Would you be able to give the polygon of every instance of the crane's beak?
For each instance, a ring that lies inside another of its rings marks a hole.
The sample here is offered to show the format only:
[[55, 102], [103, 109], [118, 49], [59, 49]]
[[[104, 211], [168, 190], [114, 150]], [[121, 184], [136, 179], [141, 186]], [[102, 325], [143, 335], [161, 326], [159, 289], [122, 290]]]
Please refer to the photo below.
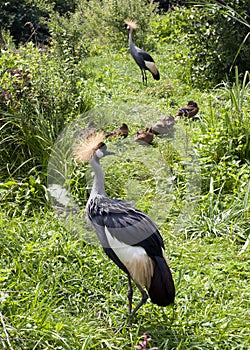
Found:
[[95, 153], [98, 158], [102, 158], [108, 155], [111, 155], [116, 154], [114, 152], [110, 151], [108, 151], [107, 146], [104, 142], [102, 142], [99, 144], [99, 148], [95, 151]]
[[115, 155], [115, 152], [110, 151], [106, 150], [107, 151], [103, 152], [104, 156], [111, 155]]
[[104, 144], [101, 148], [97, 149], [95, 153], [98, 158], [102, 158], [109, 155], [114, 155], [115, 153], [116, 152], [109, 151], [107, 150], [107, 146]]

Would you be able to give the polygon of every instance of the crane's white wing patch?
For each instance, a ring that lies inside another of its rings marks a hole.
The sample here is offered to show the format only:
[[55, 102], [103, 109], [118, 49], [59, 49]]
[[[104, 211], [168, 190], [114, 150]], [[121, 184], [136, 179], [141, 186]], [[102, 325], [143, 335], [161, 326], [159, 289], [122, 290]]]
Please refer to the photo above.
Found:
[[105, 227], [105, 233], [111, 249], [112, 249], [123, 264], [125, 265], [134, 281], [138, 284], [143, 288], [149, 289], [151, 281], [151, 278], [153, 274], [153, 268], [154, 268], [152, 259], [148, 256], [144, 248], [137, 246], [131, 246], [124, 243], [120, 241], [111, 235], [107, 227]]
[[149, 70], [151, 72], [156, 75], [157, 75], [158, 71], [158, 70], [154, 62], [146, 61], [144, 61], [146, 66]]

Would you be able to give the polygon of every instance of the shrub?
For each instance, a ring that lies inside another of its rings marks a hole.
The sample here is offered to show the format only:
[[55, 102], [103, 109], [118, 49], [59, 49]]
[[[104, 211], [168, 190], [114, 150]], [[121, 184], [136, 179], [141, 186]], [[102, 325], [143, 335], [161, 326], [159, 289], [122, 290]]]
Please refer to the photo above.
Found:
[[153, 2], [130, 0], [129, 1], [105, 0], [101, 1], [97, 0], [90, 1], [82, 0], [77, 11], [81, 10], [84, 15], [84, 19], [85, 35], [93, 41], [98, 42], [104, 45], [106, 44], [110, 44], [118, 49], [126, 47], [127, 39], [127, 31], [124, 23], [124, 19], [129, 18], [136, 20], [139, 26], [139, 30], [135, 32], [137, 45], [140, 46], [145, 45], [145, 39], [146, 35], [149, 31], [149, 24], [155, 13], [156, 6]]
[[41, 1], [25, 0], [23, 1], [14, 0], [10, 1], [4, 1], [0, 3], [0, 10], [1, 14], [0, 23], [0, 27], [5, 30], [9, 30], [11, 35], [15, 41], [17, 45], [20, 43], [25, 43], [30, 40], [37, 43], [39, 42], [41, 43], [45, 41], [48, 36], [48, 30], [46, 24], [46, 20], [48, 19], [50, 11], [52, 11], [52, 4], [49, 4], [42, 0]]
[[0, 104], [1, 112], [0, 117], [2, 158], [0, 171], [4, 179], [10, 176], [23, 177], [30, 173], [45, 173], [50, 149], [67, 120], [89, 108], [89, 102], [84, 93], [83, 82], [79, 76], [79, 68], [70, 62], [61, 61], [54, 53], [52, 49], [42, 50], [35, 47], [31, 42], [29, 45], [23, 46], [16, 50], [2, 50], [0, 76], [1, 87], [0, 92]]
[[200, 88], [207, 88], [218, 84], [228, 76], [231, 80], [234, 79], [234, 67], [238, 65], [239, 73], [243, 75], [250, 65], [250, 48], [249, 29], [250, 27], [247, 2], [230, 1], [227, 5], [223, 5], [216, 1], [199, 1], [195, 3], [186, 1], [186, 7], [176, 7], [164, 16], [160, 17], [158, 21], [153, 22], [154, 30], [154, 34], [160, 42], [169, 41], [179, 44], [179, 50], [177, 59], [184, 59], [184, 66], [189, 68], [191, 80], [193, 85]]
[[1, 14], [0, 23], [0, 28], [3, 30], [9, 30], [17, 46], [21, 43], [27, 43], [28, 41], [32, 41], [37, 44], [41, 44], [45, 42], [48, 42], [50, 35], [47, 22], [53, 13], [57, 13], [61, 15], [74, 11], [76, 4], [76, 0], [72, 0], [65, 2], [61, 0], [57, 0], [53, 1], [49, 0], [25, 0], [21, 1], [15, 0], [5, 1], [0, 3], [0, 10]]
[[[198, 82], [202, 79], [203, 85], [207, 85], [208, 79], [213, 85], [222, 81], [227, 75], [232, 79], [235, 77], [232, 68], [237, 65], [239, 69], [239, 73], [244, 73], [249, 68], [250, 62], [250, 57], [249, 53], [250, 47], [250, 42], [247, 38], [250, 25], [247, 14], [248, 7], [247, 3], [239, 3], [235, 1], [231, 1], [228, 5], [220, 5], [215, 1], [210, 1], [202, 7], [192, 9], [194, 19], [191, 23], [188, 40], [190, 48], [190, 52], [193, 56], [192, 71], [193, 82], [197, 85], [201, 84]], [[201, 2], [202, 6], [205, 3]]]
[[60, 16], [55, 13], [50, 19], [49, 24], [48, 23], [51, 36], [51, 43], [56, 54], [62, 60], [76, 64], [81, 61], [82, 58], [88, 55], [90, 50], [91, 42], [86, 31], [84, 23], [84, 16], [82, 11], [79, 10], [74, 13], [69, 14], [64, 16]]

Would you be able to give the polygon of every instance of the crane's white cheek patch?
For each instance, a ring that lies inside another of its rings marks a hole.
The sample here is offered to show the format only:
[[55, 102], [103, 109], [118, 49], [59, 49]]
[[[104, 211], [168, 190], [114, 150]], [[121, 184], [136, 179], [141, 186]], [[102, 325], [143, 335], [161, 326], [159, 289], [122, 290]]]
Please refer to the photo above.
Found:
[[158, 72], [158, 70], [154, 62], [146, 61], [145, 62], [146, 67], [150, 70], [149, 71], [156, 75]]
[[148, 289], [149, 289], [154, 268], [154, 264], [151, 258], [147, 254], [144, 248], [137, 246], [130, 246], [120, 241], [111, 235], [105, 226], [105, 232], [110, 246], [122, 263], [125, 265], [134, 281], [142, 287]]

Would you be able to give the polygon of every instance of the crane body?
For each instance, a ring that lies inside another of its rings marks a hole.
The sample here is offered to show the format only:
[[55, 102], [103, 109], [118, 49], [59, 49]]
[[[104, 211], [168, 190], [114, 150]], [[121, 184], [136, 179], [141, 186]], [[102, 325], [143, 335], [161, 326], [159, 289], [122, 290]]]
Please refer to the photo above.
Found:
[[[94, 171], [94, 180], [90, 195], [86, 205], [86, 213], [89, 220], [95, 231], [104, 250], [107, 255], [128, 277], [128, 291], [129, 313], [134, 314], [146, 301], [149, 295], [152, 302], [160, 306], [166, 306], [174, 302], [175, 294], [175, 289], [172, 275], [167, 263], [164, 251], [164, 244], [161, 236], [154, 222], [143, 212], [135, 208], [127, 201], [107, 197], [105, 193], [105, 180], [103, 171], [100, 162], [100, 158], [113, 153], [108, 151], [106, 145], [101, 142], [95, 149], [93, 155], [91, 156], [90, 163]], [[133, 296], [132, 279], [141, 292], [142, 298], [138, 305], [132, 311], [132, 298]]]

